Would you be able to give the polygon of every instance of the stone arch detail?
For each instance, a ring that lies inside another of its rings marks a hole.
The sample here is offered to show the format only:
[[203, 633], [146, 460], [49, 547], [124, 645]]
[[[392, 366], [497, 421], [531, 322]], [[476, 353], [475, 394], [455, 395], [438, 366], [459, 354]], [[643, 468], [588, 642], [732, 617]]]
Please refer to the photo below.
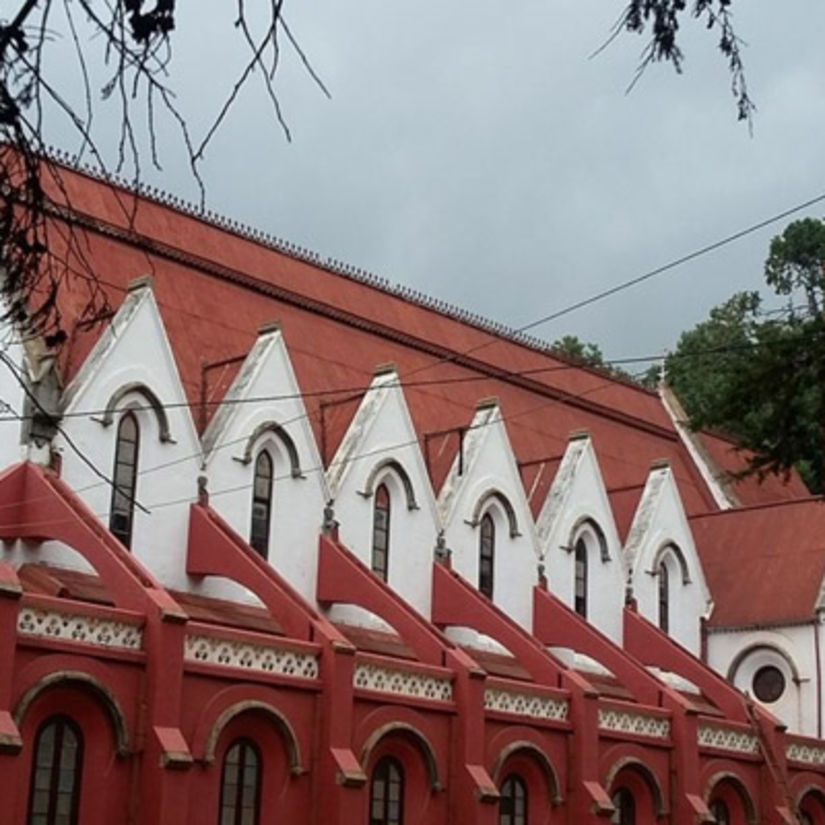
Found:
[[306, 772], [302, 762], [299, 743], [294, 730], [292, 726], [283, 714], [271, 705], [262, 701], [252, 700], [238, 702], [224, 709], [214, 722], [210, 730], [205, 743], [203, 760], [208, 764], [212, 764], [215, 760], [217, 744], [224, 729], [238, 715], [249, 712], [259, 713], [265, 716], [275, 725], [282, 737], [287, 753], [291, 775], [300, 776]]
[[635, 757], [629, 756], [618, 759], [608, 770], [604, 787], [609, 790], [612, 786], [616, 777], [620, 771], [626, 768], [636, 771], [646, 783], [652, 795], [654, 808], [657, 816], [663, 816], [667, 813], [664, 803], [664, 797], [660, 784], [653, 771], [643, 762]]
[[114, 695], [110, 690], [94, 677], [81, 671], [57, 671], [41, 678], [27, 689], [15, 706], [13, 720], [19, 728], [29, 708], [40, 695], [51, 688], [65, 685], [83, 687], [90, 691], [102, 704], [112, 725], [115, 738], [117, 756], [124, 757], [130, 754], [130, 744], [127, 723], [121, 707]]
[[99, 422], [106, 428], [113, 423], [117, 409], [123, 399], [133, 393], [142, 396], [155, 416], [158, 424], [160, 442], [172, 442], [168, 417], [162, 403], [156, 394], [144, 382], [130, 382], [119, 387], [112, 395], [107, 403], [103, 416]]
[[651, 575], [658, 575], [659, 566], [663, 560], [668, 554], [672, 554], [676, 559], [680, 569], [682, 577], [682, 583], [686, 585], [691, 583], [690, 571], [684, 554], [679, 545], [669, 539], [661, 545], [654, 556], [652, 565], [650, 571]]
[[742, 802], [745, 812], [746, 819], [749, 825], [758, 825], [756, 808], [743, 780], [735, 774], [729, 771], [721, 771], [712, 775], [708, 780], [705, 790], [704, 799], [708, 804], [716, 787], [723, 782], [727, 782], [734, 787]]
[[780, 647], [770, 643], [764, 642], [757, 642], [746, 647], [737, 653], [729, 665], [726, 678], [732, 682], [743, 662], [750, 656], [759, 651], [765, 650], [776, 654], [786, 663], [792, 674], [793, 680], [798, 685], [800, 681], [800, 677], [798, 669], [795, 663], [788, 653]]
[[498, 503], [502, 508], [508, 523], [509, 532], [512, 539], [521, 536], [514, 507], [508, 497], [498, 489], [492, 488], [484, 492], [479, 498], [473, 510], [472, 517], [468, 523], [474, 528], [479, 526], [489, 504], [494, 501]]
[[564, 801], [561, 794], [558, 776], [547, 754], [536, 744], [527, 740], [516, 740], [505, 746], [499, 754], [493, 767], [492, 776], [497, 785], [500, 783], [502, 769], [509, 758], [518, 753], [523, 753], [529, 755], [539, 767], [547, 782], [548, 796], [553, 806], [558, 806]]
[[304, 478], [296, 445], [293, 439], [281, 425], [274, 421], [268, 420], [257, 426], [247, 440], [242, 456], [236, 459], [242, 464], [247, 465], [252, 461], [255, 445], [263, 435], [270, 433], [278, 440], [286, 452], [290, 465], [290, 473], [293, 478]]
[[407, 509], [411, 511], [419, 509], [411, 479], [409, 475], [401, 463], [391, 457], [377, 463], [371, 470], [368, 476], [363, 490], [358, 492], [365, 498], [369, 498], [373, 496], [381, 476], [386, 472], [392, 472], [397, 476], [403, 488], [407, 504]]
[[437, 759], [434, 748], [428, 738], [417, 727], [405, 722], [392, 722], [381, 726], [371, 733], [363, 745], [361, 756], [361, 764], [365, 771], [371, 754], [380, 741], [393, 734], [399, 734], [407, 737], [415, 744], [421, 755], [424, 762], [432, 791], [440, 791], [444, 787], [439, 776]]
[[587, 529], [591, 530], [596, 537], [598, 544], [600, 556], [602, 562], [607, 562], [611, 560], [608, 548], [606, 537], [603, 530], [598, 523], [591, 516], [582, 516], [576, 520], [570, 532], [568, 543], [568, 547], [572, 553], [580, 533]]

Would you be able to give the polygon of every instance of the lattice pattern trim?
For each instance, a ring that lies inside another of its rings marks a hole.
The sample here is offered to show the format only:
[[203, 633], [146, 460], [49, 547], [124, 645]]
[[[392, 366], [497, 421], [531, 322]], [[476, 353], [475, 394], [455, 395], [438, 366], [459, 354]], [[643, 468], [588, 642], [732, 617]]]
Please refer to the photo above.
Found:
[[188, 634], [185, 641], [184, 658], [188, 661], [237, 668], [271, 674], [316, 680], [319, 674], [318, 659], [317, 655], [272, 646], [249, 643], [202, 635]]
[[788, 760], [819, 766], [825, 765], [825, 747], [821, 747], [800, 743], [791, 742], [786, 747], [786, 756]]
[[697, 741], [700, 746], [717, 749], [722, 749], [741, 753], [754, 754], [759, 753], [759, 741], [756, 735], [747, 732], [726, 728], [707, 726], [700, 726], [697, 735]]
[[17, 624], [17, 631], [21, 634], [29, 636], [80, 642], [106, 648], [133, 650], [140, 650], [142, 646], [142, 629], [138, 626], [113, 619], [27, 607], [23, 607], [18, 613]]
[[393, 669], [370, 664], [357, 664], [353, 674], [353, 684], [355, 688], [371, 690], [414, 698], [422, 698], [443, 701], [452, 701], [453, 695], [451, 680], [417, 672]]
[[599, 728], [603, 730], [614, 731], [661, 739], [670, 739], [670, 719], [611, 709], [600, 709], [598, 713], [598, 720]]
[[568, 701], [526, 693], [492, 688], [485, 690], [484, 705], [486, 710], [500, 711], [528, 717], [558, 721], [566, 720], [568, 715]]

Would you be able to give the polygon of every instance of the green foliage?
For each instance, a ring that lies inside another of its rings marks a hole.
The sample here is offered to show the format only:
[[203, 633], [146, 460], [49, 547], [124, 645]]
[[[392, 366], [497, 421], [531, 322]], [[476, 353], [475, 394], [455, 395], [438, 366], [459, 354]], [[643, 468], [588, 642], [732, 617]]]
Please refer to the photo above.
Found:
[[621, 368], [605, 361], [600, 346], [592, 342], [585, 342], [574, 335], [566, 335], [552, 343], [552, 349], [558, 353], [573, 361], [597, 368], [609, 375], [625, 380], [633, 381], [634, 377]]
[[812, 491], [823, 490], [823, 425], [825, 421], [825, 336], [823, 328], [823, 262], [825, 258], [825, 223], [812, 219], [793, 222], [772, 242], [765, 268], [766, 281], [781, 295], [803, 294], [808, 312], [800, 313], [792, 307], [779, 317], [762, 314], [757, 293], [739, 293], [711, 311], [709, 318], [681, 336], [676, 349], [666, 360], [667, 380], [678, 395], [694, 428], [722, 429], [733, 436], [739, 446], [754, 452], [747, 471], [761, 475], [798, 470]]

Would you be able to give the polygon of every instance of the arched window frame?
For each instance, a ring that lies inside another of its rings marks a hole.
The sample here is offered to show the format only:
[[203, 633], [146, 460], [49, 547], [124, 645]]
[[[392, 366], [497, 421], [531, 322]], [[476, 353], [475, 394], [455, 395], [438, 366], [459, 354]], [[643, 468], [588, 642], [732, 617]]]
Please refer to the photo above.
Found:
[[389, 569], [391, 514], [391, 497], [389, 489], [386, 483], [382, 481], [376, 488], [373, 500], [373, 517], [371, 551], [371, 570], [384, 581], [388, 581]]
[[509, 774], [504, 780], [501, 785], [499, 808], [498, 825], [528, 825], [528, 805], [527, 786], [523, 779], [516, 774]]
[[670, 621], [670, 575], [666, 557], [659, 562], [657, 574], [658, 576], [658, 627], [665, 633], [669, 633]]
[[133, 411], [127, 410], [120, 418], [116, 432], [112, 492], [110, 507], [110, 530], [126, 548], [131, 547], [134, 522], [134, 515], [140, 443], [140, 425], [137, 417]]
[[[80, 729], [68, 716], [56, 715], [48, 718], [40, 725], [35, 736], [30, 780], [27, 825], [57, 825], [58, 821], [67, 825], [78, 825], [83, 758], [83, 737]], [[71, 788], [61, 788], [64, 771], [68, 770], [65, 764], [67, 734], [74, 737], [74, 763], [71, 767]], [[50, 754], [44, 754], [44, 738], [51, 727], [53, 731]], [[48, 774], [46, 788], [38, 787], [47, 770]], [[61, 805], [61, 795], [68, 798], [68, 804]], [[46, 796], [44, 812], [41, 794], [45, 792]], [[65, 809], [59, 812], [60, 806]]]
[[487, 511], [482, 517], [479, 524], [479, 564], [478, 587], [479, 591], [489, 598], [493, 599], [495, 572], [495, 549], [496, 527], [495, 520], [491, 512]]
[[619, 787], [612, 795], [611, 800], [614, 806], [615, 810], [611, 820], [611, 825], [636, 825], [636, 806], [635, 799], [631, 791], [624, 787]]
[[264, 559], [268, 558], [271, 523], [272, 503], [274, 483], [274, 461], [268, 449], [262, 448], [255, 459], [253, 474], [251, 515], [250, 536], [249, 543]]
[[[252, 808], [252, 825], [258, 825], [260, 816], [261, 798], [262, 759], [260, 749], [251, 739], [243, 737], [232, 741], [225, 751], [221, 773], [220, 796], [218, 814], [218, 825], [250, 825], [249, 819], [245, 814]], [[236, 782], [228, 782], [229, 768], [236, 767]], [[254, 763], [251, 767], [252, 772], [251, 783], [247, 785], [247, 773], [250, 768], [249, 761], [250, 757], [254, 758]], [[234, 752], [238, 753], [238, 762], [234, 765], [229, 764]], [[247, 791], [252, 786], [251, 800]]]
[[378, 761], [373, 770], [370, 785], [368, 820], [368, 825], [403, 825], [404, 817], [404, 791], [405, 779], [402, 765], [394, 758], [390, 756], [384, 756]]

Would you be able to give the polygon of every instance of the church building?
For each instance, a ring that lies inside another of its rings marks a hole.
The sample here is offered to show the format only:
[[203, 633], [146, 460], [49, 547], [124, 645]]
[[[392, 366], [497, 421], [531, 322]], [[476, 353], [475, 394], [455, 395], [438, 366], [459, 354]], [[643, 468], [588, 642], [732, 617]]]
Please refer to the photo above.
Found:
[[[150, 190], [135, 192], [64, 162], [49, 211], [49, 241], [68, 266], [58, 302], [66, 340], [57, 347], [7, 324], [0, 353], [0, 821], [6, 825], [717, 825], [825, 825], [825, 744], [823, 740], [825, 563], [825, 505], [796, 479], [741, 477], [747, 459], [719, 434], [690, 431], [677, 399], [564, 359], [536, 339]], [[94, 271], [112, 312], [87, 318], [83, 277]]]

